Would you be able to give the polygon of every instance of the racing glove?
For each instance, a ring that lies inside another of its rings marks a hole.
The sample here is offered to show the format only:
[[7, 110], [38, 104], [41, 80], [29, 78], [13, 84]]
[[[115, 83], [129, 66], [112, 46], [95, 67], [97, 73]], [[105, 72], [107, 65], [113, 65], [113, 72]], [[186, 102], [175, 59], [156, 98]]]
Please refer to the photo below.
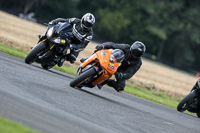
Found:
[[103, 49], [104, 47], [102, 44], [101, 45], [97, 45], [95, 49], [98, 51]]

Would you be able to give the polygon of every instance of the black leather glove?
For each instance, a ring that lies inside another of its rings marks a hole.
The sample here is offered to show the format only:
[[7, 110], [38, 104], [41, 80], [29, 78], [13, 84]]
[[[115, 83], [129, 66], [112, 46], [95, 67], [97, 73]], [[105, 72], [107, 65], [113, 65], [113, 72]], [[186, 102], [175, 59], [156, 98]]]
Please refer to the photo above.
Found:
[[123, 74], [119, 72], [116, 72], [115, 75], [116, 79], [119, 80], [123, 78]]
[[95, 49], [98, 51], [103, 49], [104, 47], [102, 44], [101, 45], [97, 45]]
[[70, 50], [76, 50], [77, 48], [78, 47], [74, 44], [70, 44]]
[[48, 23], [50, 25], [55, 25], [57, 23], [53, 20]]

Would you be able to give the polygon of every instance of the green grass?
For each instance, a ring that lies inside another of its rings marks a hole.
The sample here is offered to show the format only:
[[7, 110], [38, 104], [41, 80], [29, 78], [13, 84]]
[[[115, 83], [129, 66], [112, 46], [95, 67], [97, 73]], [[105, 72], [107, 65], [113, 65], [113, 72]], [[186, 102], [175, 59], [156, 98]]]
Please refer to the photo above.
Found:
[[60, 71], [70, 74], [75, 75], [77, 71], [77, 70], [72, 67], [71, 67], [64, 65], [62, 67], [54, 66], [53, 68]]
[[27, 128], [17, 123], [15, 123], [11, 121], [4, 118], [0, 117], [0, 133], [38, 133], [38, 132]]
[[125, 92], [126, 92], [139, 97], [152, 101], [158, 103], [172, 108], [176, 108], [177, 106], [180, 101], [180, 99], [171, 97], [166, 95], [166, 94], [163, 93], [165, 92], [160, 92], [156, 90], [148, 90], [143, 88], [137, 87], [139, 86], [134, 86], [129, 83], [128, 82], [125, 88]]
[[[16, 48], [9, 47], [5, 45], [1, 44], [0, 45], [0, 50], [1, 52], [9, 54], [20, 58], [25, 59], [25, 58], [28, 54], [28, 52], [21, 51], [20, 49]], [[74, 75], [76, 74], [76, 70], [74, 68], [64, 65], [61, 67], [55, 66], [54, 69], [56, 69], [60, 71]]]
[[0, 51], [6, 53], [20, 58], [25, 59], [25, 58], [28, 53], [26, 52], [21, 51], [20, 49], [9, 47], [5, 45], [0, 44]]

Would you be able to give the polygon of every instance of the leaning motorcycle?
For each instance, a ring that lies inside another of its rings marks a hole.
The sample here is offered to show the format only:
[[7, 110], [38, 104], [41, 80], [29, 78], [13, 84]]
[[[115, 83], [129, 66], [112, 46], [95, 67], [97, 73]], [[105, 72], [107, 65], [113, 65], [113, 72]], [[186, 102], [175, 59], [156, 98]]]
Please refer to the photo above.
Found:
[[102, 50], [98, 51], [91, 56], [81, 64], [78, 68], [77, 73], [74, 80], [71, 83], [70, 81], [70, 86], [73, 87], [81, 88], [82, 87], [89, 87], [91, 88], [97, 85], [98, 85], [111, 77], [117, 70], [124, 58], [124, 54], [122, 50], [118, 49], [110, 49], [106, 50]]
[[46, 32], [42, 36], [39, 36], [39, 40], [37, 45], [33, 48], [32, 48], [31, 52], [27, 55], [25, 59], [25, 63], [30, 64], [34, 62], [34, 61], [41, 64], [41, 66], [45, 69], [49, 69], [53, 67], [57, 64], [60, 68], [61, 67], [63, 63], [59, 63], [63, 61], [64, 63], [64, 57], [66, 54], [68, 48], [69, 50], [70, 46], [70, 41], [73, 36], [72, 33], [72, 27], [68, 22], [62, 23], [61, 22], [55, 25], [48, 25]]
[[190, 92], [190, 93], [181, 100], [177, 107], [177, 110], [181, 112], [188, 110], [189, 112], [196, 113], [199, 118], [200, 118], [200, 89], [199, 87], [194, 89]]

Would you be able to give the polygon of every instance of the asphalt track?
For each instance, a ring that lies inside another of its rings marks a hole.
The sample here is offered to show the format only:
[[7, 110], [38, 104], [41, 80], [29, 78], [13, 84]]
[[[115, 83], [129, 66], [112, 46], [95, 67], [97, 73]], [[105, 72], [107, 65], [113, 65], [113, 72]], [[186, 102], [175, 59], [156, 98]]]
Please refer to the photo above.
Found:
[[69, 84], [73, 77], [72, 75], [60, 72], [52, 69], [48, 71], [41, 68], [39, 64], [34, 63], [31, 65], [25, 64], [23, 60], [0, 52], [0, 116], [7, 118], [44, 133], [200, 133], [200, 120], [196, 116], [185, 113], [181, 113], [171, 108], [143, 99], [124, 93], [118, 93], [113, 89], [104, 86], [101, 91], [96, 88], [91, 88], [75, 89], [70, 87]]

